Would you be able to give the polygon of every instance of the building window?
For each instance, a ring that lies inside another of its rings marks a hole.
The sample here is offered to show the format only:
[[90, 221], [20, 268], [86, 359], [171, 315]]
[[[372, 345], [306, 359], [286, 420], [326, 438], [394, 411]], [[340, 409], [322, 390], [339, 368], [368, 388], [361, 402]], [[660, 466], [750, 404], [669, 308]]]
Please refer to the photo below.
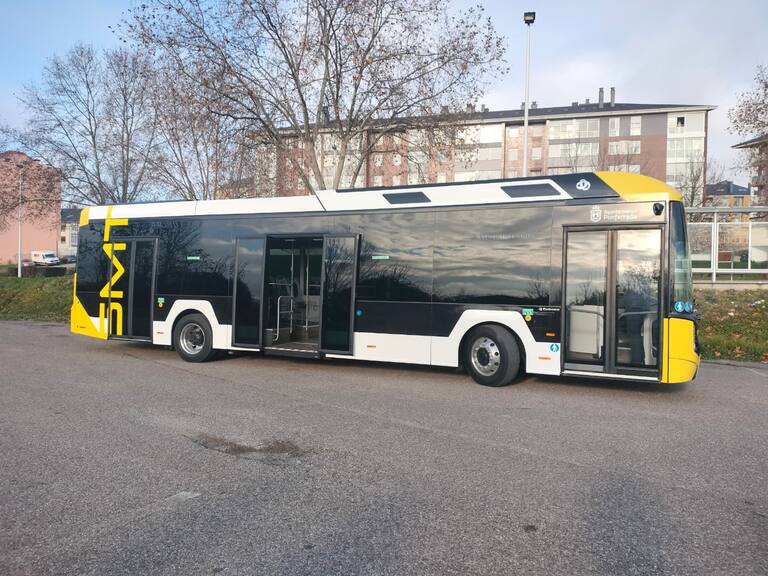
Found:
[[532, 160], [540, 160], [542, 156], [542, 151], [541, 147], [533, 147], [531, 151], [531, 156]]
[[516, 148], [510, 148], [508, 156], [509, 156], [509, 160], [513, 161], [517, 161], [518, 159], [518, 149]]
[[377, 154], [375, 155], [374, 156], [374, 162], [375, 166], [380, 167], [382, 166], [383, 162], [383, 158], [382, 154]]
[[438, 172], [437, 175], [437, 180], [436, 178], [437, 183], [443, 183], [447, 182], [446, 172]]
[[616, 117], [611, 117], [613, 118], [609, 118], [609, 137], [614, 137], [619, 136], [620, 126], [620, 118]]
[[373, 185], [376, 187], [382, 187], [383, 185], [383, 177], [380, 175], [375, 175], [373, 179]]
[[70, 246], [78, 247], [79, 237], [79, 230], [73, 230], [70, 236]]
[[637, 136], [641, 135], [642, 117], [640, 116], [632, 116], [630, 119], [630, 136]]
[[402, 156], [398, 153], [397, 153], [393, 155], [393, 165], [398, 166], [400, 166], [402, 162]]
[[676, 127], [679, 128], [684, 128], [685, 126], [685, 117], [683, 116], [678, 116], [676, 119]]
[[393, 176], [392, 177], [392, 186], [399, 186], [401, 183], [401, 179], [400, 175], [395, 175]]
[[478, 161], [499, 160], [501, 159], [501, 147], [489, 147], [487, 148], [480, 148], [478, 151]]
[[631, 141], [621, 140], [623, 141], [617, 141], [609, 142], [609, 155], [624, 155], [628, 154], [632, 155], [641, 153], [641, 141], [637, 140]]

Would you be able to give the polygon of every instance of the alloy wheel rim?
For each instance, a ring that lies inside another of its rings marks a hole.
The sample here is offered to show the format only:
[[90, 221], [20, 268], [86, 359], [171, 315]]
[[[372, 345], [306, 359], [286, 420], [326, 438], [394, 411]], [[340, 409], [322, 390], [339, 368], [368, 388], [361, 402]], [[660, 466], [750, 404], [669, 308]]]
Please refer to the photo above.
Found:
[[195, 323], [189, 323], [182, 328], [179, 339], [182, 350], [189, 355], [195, 355], [199, 353], [205, 345], [205, 333], [201, 326]]
[[474, 340], [470, 350], [470, 356], [473, 367], [478, 373], [484, 376], [493, 376], [499, 370], [501, 357], [497, 344], [490, 338], [483, 336]]

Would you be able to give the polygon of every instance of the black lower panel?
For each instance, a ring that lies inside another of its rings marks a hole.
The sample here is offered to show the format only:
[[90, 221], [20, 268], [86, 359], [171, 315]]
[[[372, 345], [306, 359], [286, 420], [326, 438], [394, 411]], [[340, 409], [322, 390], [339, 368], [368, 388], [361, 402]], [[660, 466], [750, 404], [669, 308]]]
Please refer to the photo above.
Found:
[[409, 302], [357, 301], [355, 313], [355, 331], [377, 333], [424, 335], [440, 337], [448, 337], [464, 312], [471, 309], [529, 312], [527, 323], [536, 341], [550, 341], [555, 342], [560, 340], [560, 315], [559, 308], [554, 308], [535, 306], [502, 306], [442, 303], [438, 304]]

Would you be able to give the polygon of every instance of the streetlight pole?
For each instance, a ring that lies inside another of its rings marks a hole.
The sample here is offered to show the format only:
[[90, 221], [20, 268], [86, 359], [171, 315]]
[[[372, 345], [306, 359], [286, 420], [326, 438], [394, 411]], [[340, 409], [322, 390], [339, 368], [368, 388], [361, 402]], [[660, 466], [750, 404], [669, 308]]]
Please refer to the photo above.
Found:
[[526, 67], [525, 78], [524, 120], [523, 133], [523, 177], [528, 177], [528, 126], [529, 104], [529, 90], [530, 68], [531, 34], [531, 27], [535, 19], [535, 12], [524, 12], [524, 21], [527, 27]]
[[18, 211], [18, 243], [17, 266], [17, 274], [18, 278], [22, 278], [22, 226], [23, 204], [23, 183], [24, 173], [29, 161], [23, 161], [16, 164], [19, 171]]

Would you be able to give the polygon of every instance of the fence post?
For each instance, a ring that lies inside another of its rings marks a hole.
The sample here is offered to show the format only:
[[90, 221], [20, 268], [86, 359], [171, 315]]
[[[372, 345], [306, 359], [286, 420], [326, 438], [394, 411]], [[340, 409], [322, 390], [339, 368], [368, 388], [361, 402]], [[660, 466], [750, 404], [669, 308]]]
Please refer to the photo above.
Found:
[[717, 275], [718, 257], [719, 234], [718, 227], [718, 214], [717, 210], [713, 210], [713, 215], [711, 239], [711, 253], [712, 269], [711, 280], [712, 284], [715, 284]]

